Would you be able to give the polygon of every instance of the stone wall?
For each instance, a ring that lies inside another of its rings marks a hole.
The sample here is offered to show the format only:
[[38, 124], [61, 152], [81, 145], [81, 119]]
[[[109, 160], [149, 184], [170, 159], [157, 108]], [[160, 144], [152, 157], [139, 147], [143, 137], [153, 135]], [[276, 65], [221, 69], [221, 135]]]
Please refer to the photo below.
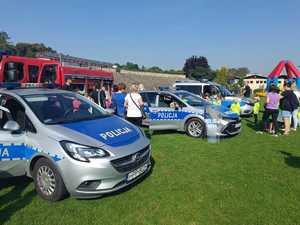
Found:
[[173, 78], [184, 79], [185, 77], [185, 75], [183, 74], [175, 74], [159, 73], [147, 72], [135, 71], [121, 70], [120, 73], [125, 74], [138, 75], [143, 76], [160, 77], [169, 77]]
[[114, 83], [117, 84], [121, 82], [125, 83], [128, 87], [131, 84], [137, 83], [138, 84], [142, 83], [144, 86], [146, 90], [151, 90], [156, 89], [160, 86], [169, 86], [173, 84], [176, 80], [181, 80], [185, 79], [185, 75], [181, 75], [165, 74], [158, 73], [138, 72], [121, 70], [121, 73], [115, 73], [114, 76]]

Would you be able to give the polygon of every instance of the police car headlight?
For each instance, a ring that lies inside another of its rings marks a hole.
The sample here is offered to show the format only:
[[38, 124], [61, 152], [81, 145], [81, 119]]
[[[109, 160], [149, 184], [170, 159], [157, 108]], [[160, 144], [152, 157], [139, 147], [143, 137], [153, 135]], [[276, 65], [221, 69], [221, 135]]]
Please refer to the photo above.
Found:
[[109, 154], [104, 150], [99, 148], [87, 146], [71, 142], [63, 141], [61, 142], [60, 142], [63, 148], [69, 156], [76, 160], [82, 161], [85, 162], [89, 162], [89, 159], [94, 158], [101, 158], [109, 156]]

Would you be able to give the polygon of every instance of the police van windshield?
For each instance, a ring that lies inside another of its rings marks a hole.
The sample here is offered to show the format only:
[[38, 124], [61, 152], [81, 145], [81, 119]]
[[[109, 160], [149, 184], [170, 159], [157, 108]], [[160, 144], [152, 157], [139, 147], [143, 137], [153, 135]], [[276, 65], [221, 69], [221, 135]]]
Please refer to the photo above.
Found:
[[50, 94], [45, 94], [27, 95], [23, 97], [32, 110], [36, 115], [40, 121], [46, 124], [58, 124], [65, 123], [76, 122], [84, 120], [91, 120], [106, 117], [110, 115], [99, 107], [96, 106], [90, 101], [84, 97], [74, 93], [56, 93]]
[[222, 95], [222, 96], [226, 97], [226, 96], [230, 97], [228, 96], [234, 96], [234, 94], [229, 91], [225, 86], [219, 85], [221, 86], [218, 86], [219, 89]]
[[176, 94], [180, 99], [186, 103], [191, 106], [198, 107], [203, 106], [207, 106], [211, 104], [200, 97], [196, 95], [189, 92], [181, 91], [178, 92], [176, 92]]

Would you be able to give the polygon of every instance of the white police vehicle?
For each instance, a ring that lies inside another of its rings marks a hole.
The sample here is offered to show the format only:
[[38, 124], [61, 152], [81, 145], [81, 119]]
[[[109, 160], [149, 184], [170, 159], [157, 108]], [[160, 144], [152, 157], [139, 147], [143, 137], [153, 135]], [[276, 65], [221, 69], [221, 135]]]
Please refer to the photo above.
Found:
[[[144, 109], [147, 115], [147, 119], [144, 121], [144, 125], [148, 125], [151, 130], [174, 130], [186, 132], [189, 136], [196, 137], [204, 137], [213, 132], [213, 135], [218, 136], [228, 136], [238, 134], [241, 130], [241, 124], [240, 117], [226, 108], [221, 106], [215, 106], [196, 95], [186, 91], [144, 91], [140, 93], [145, 103]], [[209, 129], [214, 129], [213, 131]]]
[[95, 104], [80, 95], [70, 92], [52, 89], [21, 89], [7, 90], [1, 89], [0, 94], [0, 178], [6, 177], [26, 175], [33, 178], [36, 190], [41, 197], [47, 200], [56, 201], [65, 197], [67, 193], [78, 198], [92, 198], [124, 188], [144, 176], [151, 168], [150, 158], [151, 154], [151, 149], [149, 141], [145, 136], [142, 130], [120, 118], [109, 114]]
[[226, 87], [219, 84], [212, 82], [206, 81], [200, 82], [202, 81], [189, 80], [185, 80], [181, 81], [178, 81], [173, 84], [173, 88], [177, 90], [183, 90], [188, 91], [197, 95], [202, 96], [208, 94], [209, 96], [213, 94], [221, 94], [224, 99], [221, 104], [229, 109], [231, 105], [234, 100], [238, 100], [240, 104], [241, 114], [242, 115], [248, 115], [252, 114], [253, 110], [254, 103], [252, 99], [238, 97], [229, 91]]

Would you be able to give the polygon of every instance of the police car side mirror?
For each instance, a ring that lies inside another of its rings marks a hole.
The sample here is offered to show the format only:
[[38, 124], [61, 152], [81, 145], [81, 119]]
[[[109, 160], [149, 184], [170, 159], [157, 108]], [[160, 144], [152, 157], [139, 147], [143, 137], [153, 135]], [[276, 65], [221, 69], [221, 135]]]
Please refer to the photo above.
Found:
[[115, 110], [111, 108], [108, 108], [104, 110], [109, 114], [114, 114], [115, 112]]
[[7, 121], [4, 125], [3, 128], [3, 129], [7, 131], [16, 132], [20, 130], [20, 125], [16, 122], [12, 120]]

